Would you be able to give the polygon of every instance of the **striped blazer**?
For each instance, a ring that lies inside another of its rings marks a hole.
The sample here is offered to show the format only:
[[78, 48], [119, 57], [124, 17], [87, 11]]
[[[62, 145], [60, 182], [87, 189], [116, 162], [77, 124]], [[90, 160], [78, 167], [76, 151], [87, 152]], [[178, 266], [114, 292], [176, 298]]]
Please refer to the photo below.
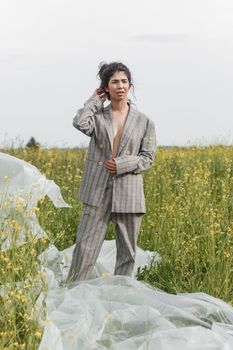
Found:
[[[154, 159], [156, 144], [156, 140], [154, 124], [147, 116], [137, 110], [136, 106], [129, 101], [129, 111], [123, 131], [117, 157], [115, 158], [117, 173], [113, 178], [112, 212], [137, 213], [145, 213], [146, 211], [142, 177], [141, 172], [148, 169], [151, 165]], [[113, 141], [114, 133], [113, 128], [111, 104], [103, 108], [103, 103], [95, 91], [94, 93], [86, 102], [83, 108], [79, 109], [73, 121], [73, 126], [91, 138], [85, 162], [83, 175], [78, 193], [78, 197], [83, 203], [98, 207], [104, 199], [104, 191], [110, 176], [104, 164], [105, 161], [112, 158]]]

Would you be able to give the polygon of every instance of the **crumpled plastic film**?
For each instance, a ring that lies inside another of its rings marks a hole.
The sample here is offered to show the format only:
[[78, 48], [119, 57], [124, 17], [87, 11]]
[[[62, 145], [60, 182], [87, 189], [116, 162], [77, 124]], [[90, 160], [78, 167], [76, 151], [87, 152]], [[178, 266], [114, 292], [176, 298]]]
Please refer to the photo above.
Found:
[[[75, 245], [67, 248], [62, 251], [58, 251], [54, 245], [50, 245], [39, 257], [40, 261], [42, 265], [50, 276], [47, 282], [51, 287], [60, 285], [66, 281], [71, 263], [72, 255]], [[102, 247], [96, 263], [92, 271], [88, 274], [88, 279], [111, 275], [114, 271], [116, 255], [116, 244], [115, 240], [105, 240]], [[134, 275], [136, 275], [138, 267], [147, 265], [152, 262], [158, 262], [162, 259], [158, 253], [149, 251], [143, 251], [141, 248], [137, 247], [137, 252], [135, 262], [134, 271]], [[51, 280], [53, 280], [53, 285], [51, 284]]]
[[171, 295], [137, 281], [133, 278], [122, 276], [107, 276], [80, 282], [67, 287], [52, 288], [45, 297], [47, 312], [47, 317], [44, 323], [45, 330], [39, 350], [57, 349], [50, 344], [53, 336], [48, 330], [57, 329], [55, 334], [57, 341], [63, 340], [61, 349], [67, 350], [76, 349], [89, 350], [100, 349], [123, 350], [135, 349], [186, 350], [228, 350], [233, 349], [233, 307], [217, 299], [202, 293]]
[[[62, 197], [61, 192], [59, 187], [53, 180], [49, 180], [43, 175], [40, 172], [36, 167], [24, 161], [17, 158], [4, 153], [0, 152], [0, 202], [5, 195], [14, 197], [18, 196], [22, 198], [27, 198], [28, 196], [27, 202], [29, 206], [36, 206], [38, 199], [47, 195], [52, 201], [57, 208], [72, 207], [66, 203]], [[28, 197], [29, 193], [31, 195]]]
[[[52, 201], [57, 208], [66, 207], [71, 207], [63, 200], [60, 189], [52, 180], [48, 180], [36, 167], [22, 160], [4, 153], [0, 152], [0, 203], [4, 210], [1, 210], [0, 217], [0, 222], [3, 226], [7, 218], [12, 215], [13, 211], [17, 212], [17, 216], [21, 225], [21, 229], [16, 240], [16, 244], [21, 245], [25, 240], [25, 232], [30, 232], [38, 238], [45, 236], [47, 236], [43, 229], [39, 225], [36, 215], [28, 209], [36, 207], [39, 199], [47, 195]], [[1, 250], [9, 249], [14, 238], [10, 233], [5, 236], [0, 237]]]
[[[104, 241], [98, 260], [88, 280], [67, 285], [65, 283], [70, 264], [74, 245], [62, 251], [58, 251], [54, 245], [50, 245], [39, 257], [48, 287], [48, 292], [40, 294], [37, 300], [38, 306], [46, 305], [46, 319], [42, 313], [38, 319], [44, 330], [39, 350], [137, 350], [233, 350], [233, 310], [232, 306], [220, 300], [203, 293], [185, 293], [177, 295], [172, 295], [138, 281], [132, 277], [112, 275], [114, 269], [116, 250], [115, 241]], [[40, 174], [36, 168], [13, 157], [0, 154], [0, 178], [4, 178], [0, 186], [1, 195], [6, 189], [7, 184], [4, 177], [11, 175], [12, 179], [8, 187], [11, 198], [16, 200], [15, 193], [20, 196], [22, 201], [26, 200], [29, 187], [33, 193], [30, 205], [36, 205], [38, 196], [49, 194], [51, 199], [59, 206], [63, 204], [67, 205], [60, 197], [60, 190]], [[137, 247], [135, 273], [138, 266], [143, 266], [152, 260], [158, 264], [161, 258], [157, 253], [145, 252]], [[34, 218], [30, 217], [26, 220], [34, 222]], [[4, 173], [3, 164], [7, 168]], [[35, 193], [33, 187], [35, 183]]]

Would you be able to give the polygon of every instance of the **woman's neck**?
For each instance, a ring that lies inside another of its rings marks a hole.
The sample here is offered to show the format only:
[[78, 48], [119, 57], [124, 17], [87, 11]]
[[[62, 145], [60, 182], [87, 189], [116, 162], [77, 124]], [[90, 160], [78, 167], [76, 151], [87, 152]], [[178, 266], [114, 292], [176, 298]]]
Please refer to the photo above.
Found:
[[111, 100], [111, 107], [113, 111], [125, 111], [123, 110], [128, 109], [127, 99], [126, 99], [119, 101], [115, 100]]

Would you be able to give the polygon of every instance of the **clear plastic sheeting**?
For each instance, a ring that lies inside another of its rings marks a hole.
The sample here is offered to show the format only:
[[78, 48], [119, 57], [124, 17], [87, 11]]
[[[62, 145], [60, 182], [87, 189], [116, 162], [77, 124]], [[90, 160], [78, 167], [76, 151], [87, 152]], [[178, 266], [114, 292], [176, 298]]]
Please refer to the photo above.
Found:
[[[66, 281], [71, 263], [72, 255], [75, 245], [72, 246], [60, 252], [57, 249], [54, 245], [50, 245], [39, 257], [41, 264], [45, 269], [47, 278], [47, 283], [52, 287], [58, 286]], [[101, 249], [99, 256], [95, 265], [92, 271], [88, 274], [88, 279], [91, 279], [103, 276], [107, 276], [113, 274], [115, 265], [116, 255], [116, 244], [115, 240], [105, 240]], [[144, 251], [141, 248], [137, 247], [137, 251], [134, 270], [134, 275], [136, 275], [138, 267], [147, 265], [153, 262], [159, 262], [161, 259], [160, 255], [156, 252]]]
[[57, 208], [70, 207], [64, 200], [62, 197], [59, 186], [52, 180], [48, 180], [45, 176], [41, 174], [39, 170], [34, 166], [24, 161], [17, 158], [4, 153], [0, 153], [0, 202], [4, 196], [19, 197], [23, 199], [27, 199], [27, 206], [36, 206], [38, 199], [47, 195], [52, 201]]
[[[218, 299], [203, 293], [197, 293], [173, 295], [164, 292], [138, 281], [134, 277], [118, 276], [113, 276], [116, 252], [115, 241], [105, 241], [95, 267], [88, 280], [68, 285], [65, 283], [71, 261], [73, 246], [59, 252], [55, 246], [51, 245], [39, 256], [42, 271], [44, 271], [48, 289], [47, 294], [41, 293], [37, 299], [37, 303], [41, 310], [39, 321], [44, 328], [43, 336], [38, 350], [135, 350], [233, 350], [233, 308], [229, 305]], [[69, 207], [62, 198], [59, 187], [52, 181], [47, 180], [34, 166], [13, 157], [0, 153], [0, 200], [4, 205], [4, 212], [13, 210], [21, 201], [25, 207], [36, 206], [38, 198], [48, 195], [57, 207]], [[137, 248], [137, 257], [135, 268], [152, 262], [160, 262], [160, 256]], [[25, 222], [33, 227], [36, 225], [38, 232], [44, 233], [36, 221], [36, 216], [25, 216]], [[19, 241], [24, 240], [23, 230]], [[1, 215], [1, 224], [5, 218]]]
[[[39, 225], [36, 215], [30, 208], [36, 207], [39, 199], [47, 195], [52, 201], [57, 208], [66, 207], [71, 207], [63, 200], [60, 189], [52, 180], [48, 180], [36, 167], [22, 160], [4, 153], [0, 153], [0, 202], [2, 209], [0, 215], [0, 224], [4, 226], [7, 218], [12, 217], [17, 218], [21, 225], [21, 229], [15, 241], [16, 244], [20, 245], [25, 241], [26, 233], [30, 232], [38, 238], [45, 236], [47, 236], [43, 229]], [[1, 250], [9, 249], [15, 237], [12, 237], [9, 230], [6, 230], [8, 233], [6, 237], [2, 235], [0, 238]]]
[[107, 276], [81, 282], [65, 287], [51, 288], [45, 299], [47, 312], [47, 318], [44, 324], [44, 333], [39, 350], [53, 349], [70, 350], [78, 349], [87, 350], [101, 349], [122, 350], [137, 349], [184, 350], [221, 350], [233, 349], [233, 307], [219, 300], [202, 293], [171, 295], [146, 285], [132, 278], [124, 276]]

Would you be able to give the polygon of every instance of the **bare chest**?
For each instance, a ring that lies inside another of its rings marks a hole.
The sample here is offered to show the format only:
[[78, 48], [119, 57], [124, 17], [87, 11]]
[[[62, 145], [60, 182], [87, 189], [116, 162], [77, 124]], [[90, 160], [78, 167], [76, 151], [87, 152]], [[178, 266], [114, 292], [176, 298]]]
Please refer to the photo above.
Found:
[[117, 156], [119, 149], [121, 139], [123, 131], [127, 117], [127, 114], [117, 114], [113, 113], [112, 117], [114, 134], [113, 143], [113, 151], [112, 155], [114, 159]]
[[122, 115], [116, 114], [114, 115], [113, 113], [113, 125], [114, 133], [114, 137], [121, 135], [123, 131], [125, 124], [127, 116], [128, 115]]

